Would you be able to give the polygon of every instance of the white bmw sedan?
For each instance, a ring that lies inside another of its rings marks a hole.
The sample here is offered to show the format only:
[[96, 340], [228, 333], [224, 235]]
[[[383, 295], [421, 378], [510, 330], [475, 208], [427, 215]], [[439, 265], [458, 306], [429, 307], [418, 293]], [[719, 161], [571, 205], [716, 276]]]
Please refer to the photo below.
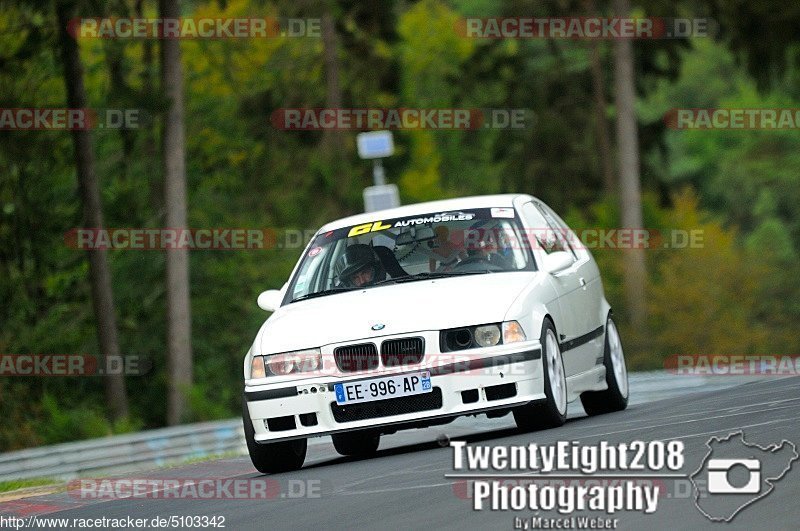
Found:
[[589, 415], [625, 409], [628, 401], [628, 380], [622, 347], [594, 258], [550, 207], [529, 195], [496, 195], [431, 202], [349, 217], [325, 225], [312, 238], [283, 289], [262, 292], [257, 303], [272, 314], [261, 327], [244, 361], [243, 423], [253, 466], [265, 473], [298, 469], [304, 462], [309, 437], [331, 435], [336, 450], [343, 455], [370, 455], [377, 450], [381, 434], [449, 422], [458, 416], [484, 414], [494, 418], [511, 412], [520, 430], [559, 426], [565, 422], [568, 402], [579, 398]]

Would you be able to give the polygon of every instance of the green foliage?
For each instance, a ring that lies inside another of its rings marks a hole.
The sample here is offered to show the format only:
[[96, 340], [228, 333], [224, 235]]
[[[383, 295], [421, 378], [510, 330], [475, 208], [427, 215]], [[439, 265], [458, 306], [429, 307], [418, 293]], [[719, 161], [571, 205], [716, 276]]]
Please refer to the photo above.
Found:
[[[789, 276], [798, 272], [785, 229], [778, 222], [768, 223], [743, 239], [736, 229], [726, 228], [719, 217], [701, 209], [697, 195], [688, 188], [672, 195], [670, 208], [659, 207], [652, 195], [645, 197], [645, 224], [650, 231], [650, 246], [647, 250], [647, 263], [650, 274], [647, 287], [648, 319], [645, 330], [639, 336], [622, 320], [621, 327], [630, 368], [636, 370], [663, 368], [666, 356], [681, 354], [765, 354], [797, 351], [800, 346], [791, 324], [797, 317], [797, 288]], [[622, 249], [600, 248], [592, 251], [602, 272], [606, 295], [616, 314], [624, 315]], [[570, 211], [566, 219], [573, 227], [612, 228], [619, 226], [616, 208], [606, 201], [594, 204], [587, 217], [575, 210]], [[694, 244], [670, 243], [681, 242], [692, 231], [697, 231]], [[659, 247], [662, 242], [671, 244], [669, 248]]]
[[[800, 345], [791, 332], [800, 318], [800, 138], [795, 131], [667, 131], [662, 118], [669, 109], [683, 107], [799, 107], [797, 50], [786, 47], [786, 69], [764, 65], [771, 83], [764, 89], [735, 54], [748, 49], [743, 31], [727, 40], [636, 42], [645, 227], [661, 231], [702, 229], [705, 239], [701, 249], [648, 250], [650, 317], [645, 335], [636, 338], [626, 327], [620, 250], [596, 249], [607, 295], [620, 319], [632, 368], [660, 368], [664, 356], [679, 353], [798, 352]], [[617, 201], [603, 196], [595, 126], [588, 43], [580, 40], [473, 40], [460, 37], [457, 25], [466, 16], [564, 16], [573, 14], [574, 2], [543, 2], [524, 7], [515, 1], [458, 0], [446, 3], [426, 1], [389, 3], [379, 10], [368, 3], [334, 2], [326, 4], [336, 18], [342, 106], [526, 110], [526, 128], [396, 131], [397, 155], [386, 161], [387, 177], [399, 184], [404, 202], [477, 194], [515, 191], [536, 194], [565, 215], [572, 227], [611, 228], [620, 225]], [[284, 132], [270, 126], [270, 114], [278, 108], [325, 107], [327, 97], [323, 43], [317, 38], [182, 40], [185, 79], [189, 226], [313, 230], [330, 219], [361, 211], [361, 189], [371, 183], [370, 165], [355, 155], [355, 132], [339, 132], [342, 151], [324, 149], [322, 132]], [[85, 253], [65, 246], [64, 233], [82, 223], [70, 134], [59, 131], [2, 131], [0, 145], [0, 353], [98, 353]], [[164, 423], [166, 386], [164, 254], [158, 250], [109, 252], [122, 353], [143, 356], [155, 363], [149, 375], [128, 377], [132, 417], [111, 425], [105, 420], [103, 383], [100, 377], [0, 379], [0, 451], [160, 426]], [[150, 117], [136, 131], [95, 130], [92, 135], [108, 227], [160, 227], [163, 223], [160, 141], [163, 99], [159, 92], [158, 42], [80, 40], [90, 106], [142, 108]], [[265, 315], [254, 303], [259, 292], [284, 284], [300, 249], [195, 252], [190, 255], [194, 372], [186, 421], [234, 417], [240, 406], [242, 359]], [[0, 96], [3, 107], [63, 107], [65, 99], [52, 5], [11, 2], [0, 13]], [[235, 0], [186, 4], [185, 13], [209, 17], [264, 16], [319, 17], [318, 10], [286, 0], [270, 3]], [[598, 43], [607, 96], [612, 94], [611, 44]], [[643, 13], [675, 17], [671, 4], [648, 1], [638, 8]], [[705, 14], [705, 6], [681, 2], [680, 15]], [[157, 16], [155, 2], [144, 2], [144, 16]], [[758, 53], [775, 47], [772, 41], [752, 44]], [[108, 69], [113, 60], [121, 75], [113, 80]], [[605, 114], [613, 120], [611, 101]]]
[[55, 480], [43, 478], [32, 478], [34, 479], [3, 481], [0, 481], [0, 493], [8, 492], [26, 488], [43, 486], [56, 484]]
[[197, 379], [204, 383], [193, 385], [187, 394], [191, 417], [185, 420], [192, 422], [206, 421], [229, 417], [231, 413], [228, 405], [232, 399], [232, 395], [238, 394], [227, 387], [221, 389], [217, 386], [209, 385], [207, 382], [213, 381], [213, 375], [201, 374]]
[[726, 229], [721, 224], [698, 211], [696, 198], [689, 192], [676, 197], [674, 210], [665, 213], [667, 223], [675, 230], [701, 230], [702, 242], [697, 248], [655, 250], [651, 266], [655, 269], [648, 291], [648, 300], [650, 351], [635, 352], [631, 359], [633, 368], [652, 366], [654, 361], [674, 354], [766, 354], [768, 334], [757, 314], [759, 284], [767, 270], [762, 263], [750, 259], [737, 242], [735, 231]]
[[39, 429], [44, 444], [51, 444], [65, 440], [78, 440], [105, 436], [113, 433], [100, 406], [96, 404], [79, 407], [73, 407], [65, 408], [54, 396], [47, 394], [42, 397], [42, 407], [44, 415], [43, 422]]

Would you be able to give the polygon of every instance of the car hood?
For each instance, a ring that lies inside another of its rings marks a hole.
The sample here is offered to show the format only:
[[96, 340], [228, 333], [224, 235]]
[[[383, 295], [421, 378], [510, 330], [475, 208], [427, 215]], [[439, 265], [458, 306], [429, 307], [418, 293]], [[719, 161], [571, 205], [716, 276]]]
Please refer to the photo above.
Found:
[[[388, 335], [502, 321], [514, 301], [533, 279], [536, 273], [528, 272], [512, 272], [408, 282], [325, 296], [286, 305], [278, 309], [263, 325], [254, 344], [254, 354], [269, 354]], [[373, 331], [371, 326], [383, 323], [384, 329]]]

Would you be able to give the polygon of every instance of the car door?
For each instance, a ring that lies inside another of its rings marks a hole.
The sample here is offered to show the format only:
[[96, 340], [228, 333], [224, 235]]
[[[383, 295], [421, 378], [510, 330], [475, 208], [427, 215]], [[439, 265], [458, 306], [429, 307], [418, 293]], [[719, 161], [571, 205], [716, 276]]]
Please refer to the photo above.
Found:
[[565, 358], [569, 357], [574, 365], [577, 372], [582, 372], [592, 369], [596, 364], [597, 353], [602, 346], [604, 323], [600, 320], [603, 292], [599, 271], [589, 252], [564, 222], [546, 204], [535, 200], [535, 204], [549, 225], [555, 229], [564, 239], [563, 244], [569, 246], [575, 260], [571, 267], [556, 274], [556, 278], [562, 275], [567, 286], [576, 288], [566, 293], [564, 311], [570, 314], [573, 327], [567, 337], [560, 342]]
[[[570, 267], [555, 274], [548, 275], [549, 280], [559, 295], [553, 309], [548, 308], [554, 318], [560, 344], [561, 343], [579, 335], [578, 324], [574, 308], [576, 296], [575, 292], [581, 289], [574, 264]], [[545, 255], [559, 251], [572, 252], [559, 231], [554, 229], [547, 220], [540, 208], [534, 202], [528, 202], [522, 205], [521, 211], [526, 222], [525, 231], [531, 245], [536, 250], [536, 254], [541, 258]], [[576, 351], [566, 351], [562, 356], [567, 377], [582, 371], [582, 361], [576, 356]]]

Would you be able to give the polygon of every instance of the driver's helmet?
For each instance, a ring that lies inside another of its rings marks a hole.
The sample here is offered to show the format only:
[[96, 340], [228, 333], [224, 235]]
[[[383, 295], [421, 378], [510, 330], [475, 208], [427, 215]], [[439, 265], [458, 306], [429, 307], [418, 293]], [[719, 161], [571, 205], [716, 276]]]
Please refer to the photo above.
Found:
[[359, 287], [365, 285], [371, 284], [380, 279], [381, 275], [385, 276], [381, 262], [377, 255], [371, 246], [364, 244], [356, 244], [347, 248], [342, 256], [338, 259], [335, 270], [341, 285], [349, 287]]

